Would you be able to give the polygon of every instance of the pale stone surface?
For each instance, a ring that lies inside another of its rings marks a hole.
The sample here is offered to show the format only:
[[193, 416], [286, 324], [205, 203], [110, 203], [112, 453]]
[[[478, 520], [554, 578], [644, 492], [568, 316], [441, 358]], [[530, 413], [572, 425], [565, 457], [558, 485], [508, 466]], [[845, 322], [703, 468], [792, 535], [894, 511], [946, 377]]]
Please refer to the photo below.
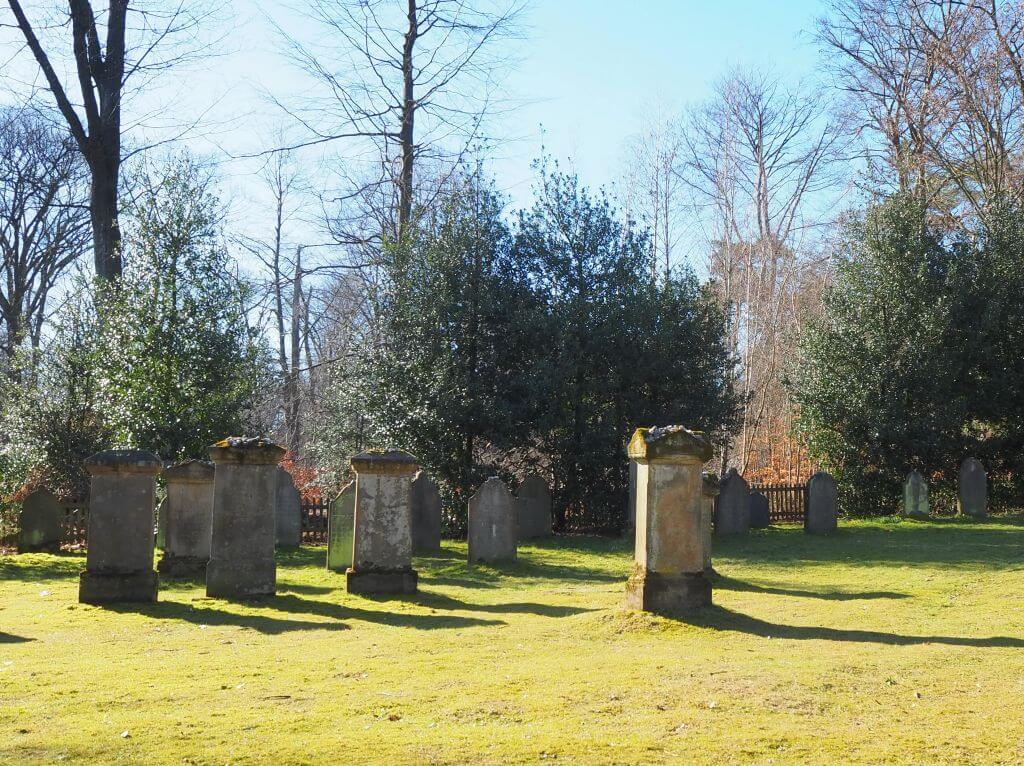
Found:
[[468, 559], [470, 563], [480, 562], [493, 563], [516, 560], [517, 556], [518, 526], [516, 500], [504, 483], [497, 477], [490, 477], [469, 500], [468, 509]]
[[720, 493], [716, 503], [715, 516], [715, 534], [719, 536], [729, 535], [746, 534], [750, 526], [750, 494], [748, 482], [733, 468], [727, 472], [720, 485]]
[[837, 529], [838, 514], [838, 492], [836, 483], [833, 477], [825, 472], [818, 472], [811, 477], [807, 486], [807, 506], [805, 518], [805, 532], [813, 534], [827, 534], [833, 532]]
[[411, 502], [413, 547], [415, 552], [430, 553], [439, 551], [441, 546], [441, 523], [442, 505], [437, 486], [425, 471], [419, 471], [412, 483], [412, 498]]
[[703, 568], [706, 574], [713, 574], [712, 551], [715, 501], [719, 494], [719, 480], [717, 476], [711, 473], [702, 473], [702, 497], [701, 520], [703, 543]]
[[552, 533], [551, 494], [547, 484], [542, 477], [536, 474], [529, 474], [519, 486], [517, 493], [518, 513], [518, 535], [521, 540], [549, 537]]
[[206, 592], [209, 597], [236, 599], [272, 595], [276, 592], [276, 566], [274, 557], [276, 532], [275, 507], [277, 488], [277, 465], [286, 452], [282, 447], [260, 438], [232, 437], [211, 446], [208, 453], [215, 466], [214, 494], [210, 557], [206, 573]]
[[169, 577], [203, 575], [210, 557], [212, 529], [215, 469], [213, 463], [197, 460], [190, 460], [166, 469], [163, 473], [167, 488], [167, 495], [161, 505], [161, 514], [166, 524], [164, 552], [158, 567], [161, 574]]
[[751, 492], [750, 497], [750, 508], [749, 515], [751, 529], [767, 529], [770, 525], [770, 510], [768, 498], [763, 494], [759, 492]]
[[703, 434], [675, 426], [636, 430], [628, 448], [628, 456], [638, 464], [636, 506], [635, 567], [626, 587], [626, 603], [630, 608], [667, 613], [684, 612], [711, 604], [712, 587], [704, 572], [710, 561], [706, 537], [707, 500], [701, 466], [711, 457], [712, 449]]
[[47, 489], [37, 489], [24, 499], [19, 517], [18, 553], [36, 552], [58, 552], [60, 547], [62, 510], [56, 497]]
[[982, 463], [977, 459], [972, 457], [964, 460], [959, 470], [958, 503], [959, 513], [976, 518], [983, 518], [987, 516], [988, 489], [987, 484], [987, 476]]
[[335, 572], [344, 573], [352, 564], [352, 558], [354, 538], [354, 526], [356, 483], [352, 481], [346, 485], [331, 503], [328, 518], [328, 551], [327, 568]]
[[295, 485], [290, 473], [283, 468], [279, 467], [277, 473], [277, 490], [275, 507], [276, 525], [276, 546], [284, 548], [295, 548], [301, 546], [302, 526], [301, 496]]
[[356, 474], [355, 519], [352, 566], [347, 573], [347, 588], [350, 593], [383, 593], [390, 594], [413, 593], [417, 590], [417, 573], [412, 567], [412, 523], [411, 506], [412, 480], [418, 469], [415, 458], [404, 452], [363, 453], [352, 458], [351, 465]]
[[167, 500], [165, 496], [157, 506], [156, 513], [156, 547], [162, 550], [166, 548], [167, 522]]
[[155, 477], [163, 469], [160, 459], [151, 453], [137, 450], [109, 450], [92, 456], [84, 462], [91, 476], [86, 569], [80, 576], [79, 600], [83, 603], [96, 604], [128, 602], [153, 602], [157, 600], [158, 578], [153, 568], [154, 546], [153, 524], [155, 501]]
[[920, 472], [913, 470], [907, 477], [904, 484], [904, 494], [903, 515], [908, 518], [927, 519], [930, 513], [929, 494], [928, 484]]

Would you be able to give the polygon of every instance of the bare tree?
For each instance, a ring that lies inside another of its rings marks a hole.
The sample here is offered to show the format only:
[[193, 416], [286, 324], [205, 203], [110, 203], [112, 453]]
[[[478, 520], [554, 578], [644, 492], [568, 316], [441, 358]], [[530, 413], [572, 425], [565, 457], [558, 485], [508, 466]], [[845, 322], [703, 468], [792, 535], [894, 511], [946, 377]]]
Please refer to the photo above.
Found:
[[[189, 11], [183, 2], [149, 4], [138, 11], [129, 11], [129, 0], [111, 0], [98, 11], [90, 0], [69, 0], [66, 15], [58, 16], [55, 22], [32, 23], [20, 0], [7, 0], [15, 22], [42, 75], [71, 136], [88, 165], [91, 179], [89, 200], [96, 276], [109, 280], [119, 277], [122, 269], [118, 195], [123, 152], [123, 105], [129, 80], [148, 76], [197, 53], [197, 48], [180, 45], [182, 38], [190, 40], [209, 14]], [[53, 42], [48, 51], [40, 37], [40, 30], [51, 33], [62, 29], [69, 33], [75, 85], [64, 82], [53, 61], [67, 49]]]
[[88, 215], [84, 204], [85, 190], [84, 170], [77, 149], [69, 139], [32, 114], [22, 109], [8, 108], [0, 111], [0, 281], [0, 316], [3, 322], [3, 351], [10, 373], [17, 378], [20, 369], [13, 362], [15, 355], [27, 342], [33, 350], [39, 348], [49, 297], [59, 279], [88, 248]]
[[365, 242], [366, 235], [358, 230], [368, 211], [384, 228], [376, 233], [400, 240], [411, 220], [417, 193], [417, 165], [423, 161], [456, 159], [482, 135], [484, 118], [496, 103], [498, 77], [508, 56], [496, 44], [514, 34], [523, 6], [520, 0], [501, 2], [486, 0], [304, 0], [307, 14], [323, 32], [317, 43], [288, 38], [290, 56], [326, 89], [327, 95], [305, 108], [289, 109], [309, 134], [298, 146], [346, 140], [354, 142], [353, 155], [367, 159], [361, 172], [350, 174], [340, 202], [354, 209], [355, 228], [344, 214], [335, 217], [335, 227], [341, 241]]

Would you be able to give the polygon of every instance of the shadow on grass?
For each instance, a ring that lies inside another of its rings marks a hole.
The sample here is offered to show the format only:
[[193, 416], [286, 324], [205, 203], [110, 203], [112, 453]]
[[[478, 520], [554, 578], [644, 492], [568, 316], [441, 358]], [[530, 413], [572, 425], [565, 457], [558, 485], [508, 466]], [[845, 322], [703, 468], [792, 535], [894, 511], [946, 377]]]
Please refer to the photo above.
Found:
[[718, 574], [713, 580], [714, 587], [739, 592], [749, 592], [839, 601], [846, 601], [884, 599], [900, 599], [909, 598], [910, 594], [888, 591], [870, 591], [856, 592], [829, 590], [817, 591], [803, 590], [764, 586]]
[[563, 617], [590, 612], [596, 610], [582, 607], [519, 602], [491, 604], [479, 604], [467, 602], [451, 597], [435, 593], [427, 593], [421, 592], [411, 599], [412, 603], [431, 608], [501, 614], [519, 613], [550, 617]]
[[[375, 611], [315, 600], [306, 599], [293, 595], [286, 594], [239, 603], [244, 609], [269, 610], [295, 616], [285, 617], [262, 613], [242, 613], [196, 603], [162, 602], [155, 604], [125, 605], [109, 605], [103, 608], [114, 612], [138, 614], [157, 619], [172, 619], [202, 625], [227, 625], [249, 629], [266, 634], [276, 634], [306, 630], [346, 630], [352, 627], [345, 620], [352, 620], [420, 630], [441, 629], [454, 629], [488, 625], [504, 625], [504, 621], [449, 615], [427, 615], [396, 611]], [[331, 620], [327, 622], [297, 619], [301, 615], [313, 615]]]
[[874, 643], [901, 646], [936, 644], [971, 647], [1024, 648], [1024, 639], [1004, 636], [982, 638], [953, 636], [911, 636], [887, 632], [851, 629], [840, 629], [821, 626], [796, 626], [770, 622], [714, 605], [680, 621], [688, 624], [720, 630], [729, 630], [774, 639], [813, 640], [864, 643]]
[[7, 556], [0, 558], [0, 581], [5, 580], [33, 581], [57, 579], [76, 579], [85, 566], [85, 558], [80, 554], [25, 554], [23, 555]]
[[24, 637], [6, 633], [0, 631], [0, 645], [7, 644], [25, 643], [34, 641], [37, 639]]

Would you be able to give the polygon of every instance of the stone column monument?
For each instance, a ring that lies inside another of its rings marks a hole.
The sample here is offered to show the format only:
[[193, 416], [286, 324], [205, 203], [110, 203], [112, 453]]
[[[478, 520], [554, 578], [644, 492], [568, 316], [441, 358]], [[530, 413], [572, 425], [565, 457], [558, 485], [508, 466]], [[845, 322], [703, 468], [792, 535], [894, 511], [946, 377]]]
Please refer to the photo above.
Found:
[[958, 510], [962, 514], [977, 518], [985, 518], [987, 514], [987, 476], [982, 463], [977, 459], [972, 457], [964, 460], [959, 470], [958, 503]]
[[838, 510], [837, 506], [838, 498], [838, 492], [836, 483], [833, 477], [826, 472], [819, 471], [810, 478], [807, 485], [807, 504], [804, 527], [806, 532], [812, 534], [828, 534], [837, 530]]
[[213, 512], [210, 557], [206, 573], [206, 592], [209, 597], [236, 599], [272, 595], [276, 592], [275, 538], [276, 534], [275, 503], [277, 484], [277, 465], [286, 452], [283, 448], [262, 438], [230, 437], [211, 446], [208, 453], [215, 466]]
[[160, 458], [149, 452], [137, 450], [110, 450], [94, 454], [84, 462], [91, 477], [86, 569], [80, 576], [79, 602], [90, 604], [137, 602], [153, 602], [157, 601], [158, 579], [153, 567], [154, 538], [155, 479], [163, 467]]
[[361, 453], [350, 460], [356, 475], [353, 563], [347, 572], [347, 588], [350, 593], [373, 594], [408, 594], [416, 592], [418, 576], [412, 565], [411, 495], [413, 478], [418, 470], [416, 459], [406, 453], [395, 451]]
[[349, 482], [331, 503], [328, 518], [328, 547], [327, 568], [332, 571], [344, 574], [352, 564], [355, 498], [355, 482]]
[[516, 560], [518, 539], [517, 502], [500, 477], [490, 477], [468, 501], [468, 527], [467, 542], [469, 563], [484, 562], [490, 564]]
[[166, 519], [164, 553], [158, 565], [158, 571], [166, 577], [188, 577], [204, 574], [210, 554], [214, 492], [215, 465], [206, 461], [190, 460], [166, 469], [163, 473], [167, 486], [167, 495], [162, 505], [162, 512]]
[[925, 520], [930, 519], [929, 492], [928, 485], [922, 474], [915, 469], [907, 476], [904, 485], [903, 517]]
[[37, 489], [24, 499], [19, 517], [18, 553], [45, 552], [56, 553], [60, 550], [62, 512], [57, 499], [51, 492], [45, 489]]
[[727, 472], [720, 484], [720, 493], [716, 503], [714, 527], [714, 533], [718, 536], [747, 534], [750, 526], [750, 492], [748, 482], [732, 467]]
[[413, 480], [411, 502], [413, 547], [415, 552], [424, 553], [435, 553], [441, 549], [441, 523], [442, 505], [437, 486], [425, 471], [420, 471]]
[[628, 447], [628, 456], [637, 462], [636, 534], [634, 571], [626, 586], [626, 603], [628, 607], [648, 611], [671, 613], [683, 612], [711, 604], [712, 585], [705, 575], [705, 497], [701, 467], [712, 455], [712, 447], [702, 434], [677, 426], [636, 429]]
[[715, 501], [719, 494], [719, 480], [715, 474], [704, 472], [702, 476], [702, 499], [701, 520], [703, 543], [703, 558], [704, 564], [703, 569], [706, 575], [715, 574], [712, 562], [712, 550]]

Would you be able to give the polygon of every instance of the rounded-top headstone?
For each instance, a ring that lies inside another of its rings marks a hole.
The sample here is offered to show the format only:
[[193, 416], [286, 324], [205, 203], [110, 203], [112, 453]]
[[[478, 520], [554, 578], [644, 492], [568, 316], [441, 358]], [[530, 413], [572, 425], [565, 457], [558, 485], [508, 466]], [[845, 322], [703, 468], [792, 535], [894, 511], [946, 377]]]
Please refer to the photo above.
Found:
[[636, 429], [627, 448], [628, 456], [632, 459], [640, 462], [663, 461], [697, 460], [701, 463], [707, 462], [713, 454], [713, 448], [702, 432], [689, 430], [681, 425]]
[[163, 464], [160, 458], [153, 453], [142, 450], [115, 449], [102, 451], [91, 456], [84, 461], [85, 467], [91, 476], [116, 473], [135, 473], [147, 475], [158, 475], [163, 469]]
[[515, 560], [517, 555], [518, 528], [516, 503], [514, 497], [500, 478], [491, 476], [469, 500], [467, 545], [469, 562], [483, 561], [490, 563]]
[[805, 517], [805, 532], [813, 534], [827, 534], [837, 530], [838, 514], [838, 489], [834, 478], [826, 472], [818, 472], [811, 477], [807, 486], [807, 507]]
[[987, 486], [987, 476], [982, 463], [978, 459], [971, 457], [964, 460], [959, 471], [958, 506], [961, 513], [976, 518], [984, 518], [987, 514], [988, 491]]
[[752, 492], [749, 497], [750, 507], [750, 527], [753, 529], [767, 529], [770, 525], [770, 508], [767, 496], [760, 492]]
[[62, 511], [57, 498], [48, 489], [37, 489], [27, 496], [23, 502], [19, 518], [19, 526], [18, 549], [19, 553], [36, 552], [58, 552], [60, 547]]
[[922, 474], [915, 469], [908, 474], [904, 484], [904, 498], [903, 515], [908, 518], [929, 519], [929, 487]]
[[286, 449], [262, 437], [228, 437], [208, 447], [209, 457], [214, 463], [244, 465], [277, 465], [286, 453]]
[[546, 481], [539, 475], [531, 472], [519, 486], [517, 491], [518, 511], [518, 533], [520, 539], [528, 539], [546, 537], [552, 535], [551, 494]]
[[394, 450], [381, 451], [370, 451], [358, 454], [351, 458], [351, 465], [355, 473], [395, 475], [416, 474], [419, 468], [417, 459], [405, 452]]
[[735, 468], [731, 468], [721, 482], [714, 514], [714, 531], [717, 536], [744, 534], [748, 532], [750, 524], [750, 512], [749, 485]]

